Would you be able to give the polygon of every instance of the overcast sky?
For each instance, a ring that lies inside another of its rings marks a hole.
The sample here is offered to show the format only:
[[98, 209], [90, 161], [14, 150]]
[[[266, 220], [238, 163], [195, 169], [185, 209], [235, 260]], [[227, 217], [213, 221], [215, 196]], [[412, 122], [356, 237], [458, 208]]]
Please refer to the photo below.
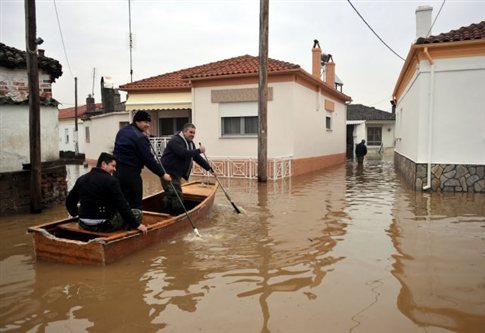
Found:
[[[404, 61], [389, 50], [370, 30], [346, 0], [269, 0], [269, 58], [296, 63], [311, 74], [311, 50], [314, 39], [318, 39], [324, 53], [331, 53], [336, 64], [336, 73], [344, 83], [343, 92], [353, 98], [353, 103], [359, 103], [389, 111], [392, 92]], [[259, 47], [259, 0], [131, 0], [131, 19], [134, 38], [133, 61], [133, 81], [190, 67], [246, 54], [257, 56]], [[46, 55], [61, 62], [64, 74], [53, 84], [53, 97], [62, 103], [61, 108], [74, 106], [74, 77], [78, 76], [78, 105], [84, 104], [86, 96], [93, 91], [93, 68], [95, 72], [94, 96], [100, 102], [100, 76], [111, 76], [116, 86], [130, 82], [129, 31], [128, 0], [36, 0], [37, 36], [42, 37]], [[444, 1], [372, 1], [352, 0], [353, 4], [368, 23], [396, 53], [405, 58], [415, 38], [415, 9], [423, 4], [433, 6], [433, 21]], [[432, 34], [437, 34], [485, 20], [485, 0], [447, 0], [432, 29]], [[23, 0], [0, 0], [0, 41], [10, 46], [25, 50], [25, 17]]]

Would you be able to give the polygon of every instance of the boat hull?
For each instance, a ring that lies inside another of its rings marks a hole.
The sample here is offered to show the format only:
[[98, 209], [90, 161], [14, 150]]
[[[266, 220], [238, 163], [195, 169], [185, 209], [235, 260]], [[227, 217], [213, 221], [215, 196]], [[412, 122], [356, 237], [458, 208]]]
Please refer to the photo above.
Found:
[[[35, 252], [37, 260], [79, 265], [107, 265], [149, 246], [171, 238], [174, 234], [182, 230], [191, 230], [192, 226], [185, 213], [177, 216], [171, 216], [163, 212], [153, 211], [155, 207], [160, 207], [164, 195], [163, 191], [143, 199], [143, 223], [147, 225], [148, 231], [146, 235], [137, 230], [108, 233], [98, 233], [81, 230], [77, 225], [77, 218], [71, 218], [32, 227], [27, 230], [32, 234]], [[209, 214], [213, 206], [217, 184], [205, 184], [194, 182], [183, 185], [184, 197], [192, 201], [193, 208], [188, 208], [188, 214], [194, 223], [200, 221]]]

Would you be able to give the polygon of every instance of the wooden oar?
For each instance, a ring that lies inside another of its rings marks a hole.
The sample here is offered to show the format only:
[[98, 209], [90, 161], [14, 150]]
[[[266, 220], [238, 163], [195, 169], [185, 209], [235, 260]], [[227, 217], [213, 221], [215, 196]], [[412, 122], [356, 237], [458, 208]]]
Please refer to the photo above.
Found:
[[[217, 182], [218, 182], [220, 187], [223, 191], [226, 197], [231, 204], [234, 208], [237, 213], [240, 214], [241, 212], [231, 199], [229, 195], [224, 188], [219, 180], [215, 172], [211, 174], [215, 177], [215, 178]], [[211, 165], [211, 163], [204, 152], [203, 154], [207, 162]], [[199, 141], [199, 145], [202, 146], [200, 142]]]
[[[171, 180], [170, 182], [171, 186], [177, 197], [189, 221], [193, 229], [194, 234], [198, 237], [202, 237], [201, 236], [199, 232], [193, 222], [184, 204], [182, 199], [179, 195], [172, 182]], [[149, 142], [152, 150], [156, 161], [158, 162], [162, 169], [164, 173], [167, 173], [161, 161], [158, 157], [154, 148], [150, 141]]]

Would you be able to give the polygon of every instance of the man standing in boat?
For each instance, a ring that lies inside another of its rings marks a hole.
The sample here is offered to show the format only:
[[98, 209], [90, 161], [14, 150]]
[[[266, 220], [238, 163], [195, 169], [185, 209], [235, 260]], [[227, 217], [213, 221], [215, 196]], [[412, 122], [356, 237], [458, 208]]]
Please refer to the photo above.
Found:
[[132, 123], [119, 130], [116, 136], [113, 154], [118, 162], [117, 169], [114, 175], [119, 179], [122, 191], [131, 208], [142, 209], [143, 183], [141, 176], [141, 172], [144, 166], [167, 182], [171, 180], [169, 175], [165, 173], [152, 154], [148, 137], [149, 130], [151, 123], [151, 117], [146, 111], [137, 111], [134, 116]]
[[195, 124], [188, 123], [183, 126], [182, 130], [174, 135], [167, 144], [161, 158], [161, 163], [172, 179], [169, 181], [162, 177], [162, 186], [167, 196], [167, 208], [174, 214], [179, 214], [184, 212], [181, 200], [178, 198], [183, 198], [181, 186], [181, 178], [188, 180], [192, 169], [193, 161], [194, 161], [207, 171], [214, 172], [210, 165], [200, 154], [205, 153], [205, 147], [201, 145], [198, 149], [193, 142], [196, 131]]
[[[123, 195], [119, 182], [113, 175], [116, 170], [116, 161], [113, 155], [104, 152], [99, 155], [96, 167], [86, 174], [78, 178], [72, 190], [70, 191], [66, 200], [66, 208], [71, 216], [79, 216], [79, 226], [83, 229], [94, 231], [110, 232], [121, 229], [125, 227], [129, 229], [137, 229], [146, 234], [147, 230], [146, 226], [141, 224], [142, 218], [142, 211], [138, 209], [131, 209]], [[78, 202], [80, 205], [78, 209]]]

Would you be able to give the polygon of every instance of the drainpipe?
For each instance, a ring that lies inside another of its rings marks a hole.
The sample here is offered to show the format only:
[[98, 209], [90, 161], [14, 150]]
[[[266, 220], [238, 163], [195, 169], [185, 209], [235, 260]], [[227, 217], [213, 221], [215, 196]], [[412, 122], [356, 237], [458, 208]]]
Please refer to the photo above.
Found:
[[428, 98], [429, 98], [428, 109], [428, 152], [427, 175], [427, 184], [421, 189], [426, 190], [431, 189], [431, 167], [432, 135], [432, 127], [434, 104], [434, 77], [435, 71], [434, 62], [429, 52], [427, 47], [424, 48], [424, 53], [430, 65], [430, 76]]

